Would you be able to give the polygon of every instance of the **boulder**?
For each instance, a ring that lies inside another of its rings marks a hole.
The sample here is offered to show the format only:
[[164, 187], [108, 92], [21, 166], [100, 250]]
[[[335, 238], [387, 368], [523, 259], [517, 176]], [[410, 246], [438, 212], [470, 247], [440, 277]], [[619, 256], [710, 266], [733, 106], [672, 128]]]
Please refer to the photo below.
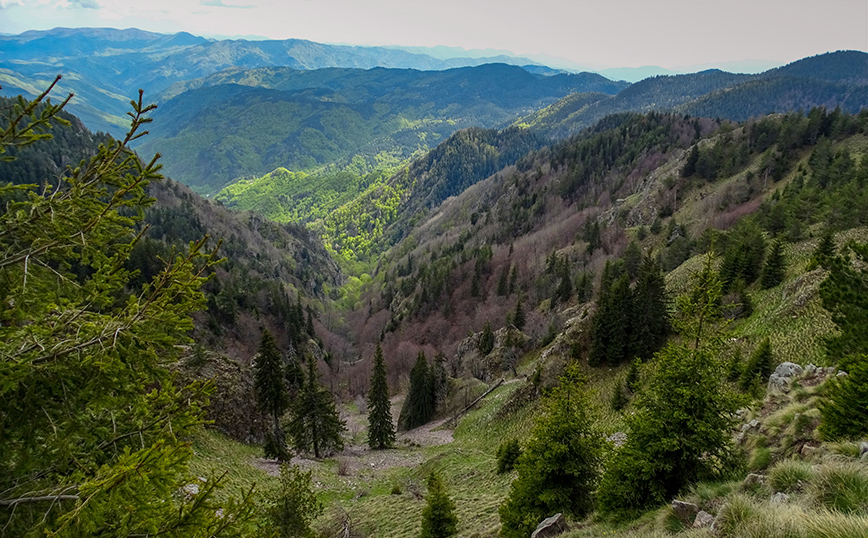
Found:
[[771, 504], [782, 504], [787, 503], [789, 499], [789, 495], [782, 492], [778, 492], [771, 496]]
[[568, 527], [563, 514], [559, 513], [542, 521], [532, 533], [531, 538], [546, 538], [560, 534], [568, 530]]
[[749, 488], [758, 485], [762, 486], [765, 482], [765, 476], [760, 474], [750, 473], [746, 477], [742, 485], [745, 488]]
[[708, 513], [704, 511], [699, 511], [696, 516], [693, 523], [692, 528], [703, 528], [712, 526], [715, 520], [715, 517]]
[[802, 367], [792, 362], [784, 362], [777, 367], [769, 379], [768, 386], [768, 391], [789, 392], [790, 383], [793, 378], [800, 377], [804, 371]]
[[868, 451], [868, 441], [864, 441], [860, 443], [860, 457], [864, 456]]
[[699, 512], [699, 507], [695, 504], [678, 500], [673, 500], [671, 504], [672, 509], [676, 516], [686, 525], [691, 525]]

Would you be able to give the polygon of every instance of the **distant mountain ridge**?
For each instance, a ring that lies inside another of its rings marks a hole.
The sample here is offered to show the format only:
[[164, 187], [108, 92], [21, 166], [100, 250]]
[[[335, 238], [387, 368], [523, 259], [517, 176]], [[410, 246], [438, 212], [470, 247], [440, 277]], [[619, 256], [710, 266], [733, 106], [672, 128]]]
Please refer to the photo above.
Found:
[[482, 57], [438, 59], [427, 55], [382, 47], [368, 47], [324, 44], [298, 39], [256, 41], [238, 40], [211, 40], [184, 32], [171, 35], [149, 32], [133, 28], [123, 30], [108, 28], [57, 28], [46, 31], [30, 31], [11, 36], [0, 36], [0, 92], [4, 95], [35, 95], [60, 73], [66, 77], [58, 89], [75, 93], [77, 97], [70, 105], [70, 112], [75, 113], [92, 129], [120, 134], [129, 99], [141, 88], [152, 97], [176, 82], [203, 77], [228, 68], [251, 68], [281, 66], [307, 70], [334, 67], [369, 69], [379, 67], [436, 70], [498, 62], [521, 65], [536, 63], [526, 58], [498, 55], [496, 59]]
[[159, 107], [142, 151], [163, 153], [167, 174], [204, 192], [216, 191], [238, 177], [262, 176], [282, 166], [291, 171], [308, 170], [357, 156], [369, 162], [370, 168], [399, 163], [436, 145], [457, 130], [468, 127], [503, 127], [517, 118], [574, 92], [603, 92], [614, 94], [626, 87], [626, 83], [616, 83], [592, 73], [539, 75], [503, 63], [436, 71], [376, 68], [371, 70], [334, 68], [306, 71], [274, 67], [246, 70], [229, 70], [171, 87], [166, 95], [182, 92]]

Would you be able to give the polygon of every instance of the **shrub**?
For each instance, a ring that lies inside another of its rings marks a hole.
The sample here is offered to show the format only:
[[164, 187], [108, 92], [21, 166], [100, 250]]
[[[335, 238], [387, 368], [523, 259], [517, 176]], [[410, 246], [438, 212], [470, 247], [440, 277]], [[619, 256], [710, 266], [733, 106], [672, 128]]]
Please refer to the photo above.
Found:
[[312, 490], [311, 483], [311, 471], [303, 472], [298, 466], [283, 464], [280, 468], [280, 486], [277, 499], [269, 511], [271, 523], [279, 538], [314, 538], [316, 534], [311, 527], [311, 522], [322, 513], [323, 507]]
[[501, 474], [512, 471], [521, 453], [521, 450], [518, 441], [515, 439], [510, 439], [501, 444], [498, 448], [496, 453], [497, 463], [497, 473]]
[[422, 513], [422, 523], [421, 538], [445, 538], [456, 533], [458, 520], [454, 513], [455, 505], [446, 492], [441, 480], [437, 474], [433, 472], [427, 478], [428, 495], [426, 496], [427, 504]]

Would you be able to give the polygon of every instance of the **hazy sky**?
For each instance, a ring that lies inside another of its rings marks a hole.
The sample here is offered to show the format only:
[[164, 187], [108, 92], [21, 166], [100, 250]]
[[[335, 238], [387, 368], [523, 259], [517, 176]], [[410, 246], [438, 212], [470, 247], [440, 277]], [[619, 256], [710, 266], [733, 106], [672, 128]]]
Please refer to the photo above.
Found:
[[47, 29], [59, 26], [132, 27], [169, 34], [181, 30], [204, 36], [260, 36], [277, 39], [300, 38], [321, 42], [375, 45], [435, 45], [503, 49], [519, 54], [548, 54], [594, 68], [654, 65], [670, 68], [751, 60], [764, 60], [784, 63], [804, 57], [841, 49], [868, 50], [868, 0], [389, 0], [0, 0], [0, 33], [19, 33], [29, 29]]

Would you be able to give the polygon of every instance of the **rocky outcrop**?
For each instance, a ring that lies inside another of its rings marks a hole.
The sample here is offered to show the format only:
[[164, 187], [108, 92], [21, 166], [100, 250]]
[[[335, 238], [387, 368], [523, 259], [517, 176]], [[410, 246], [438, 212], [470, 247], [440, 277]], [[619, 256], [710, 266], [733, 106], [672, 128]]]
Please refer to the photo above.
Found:
[[675, 514], [683, 524], [688, 526], [693, 524], [699, 512], [699, 507], [695, 504], [679, 500], [673, 500], [671, 504], [672, 509]]
[[563, 514], [559, 513], [542, 521], [532, 533], [531, 538], [546, 538], [558, 535], [568, 530], [568, 527]]
[[790, 362], [784, 362], [779, 365], [769, 379], [768, 388], [768, 392], [788, 392], [790, 388], [791, 380], [802, 376], [804, 370], [800, 365]]

